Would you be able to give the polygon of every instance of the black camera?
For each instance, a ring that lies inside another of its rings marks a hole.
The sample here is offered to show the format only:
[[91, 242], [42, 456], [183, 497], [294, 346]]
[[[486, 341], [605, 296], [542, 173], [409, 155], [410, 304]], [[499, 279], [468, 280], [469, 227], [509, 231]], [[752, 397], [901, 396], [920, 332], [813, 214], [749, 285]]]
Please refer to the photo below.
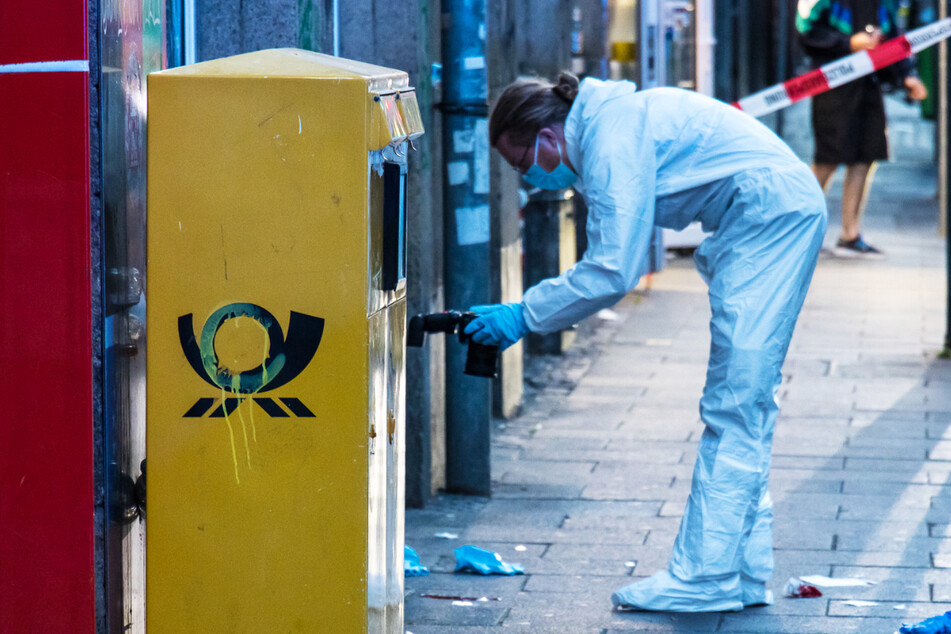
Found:
[[407, 338], [407, 346], [419, 347], [423, 345], [425, 334], [439, 332], [450, 334], [458, 333], [460, 342], [468, 344], [466, 362], [464, 371], [467, 375], [490, 378], [497, 378], [497, 372], [499, 347], [495, 345], [483, 345], [471, 340], [471, 337], [464, 332], [466, 326], [480, 315], [475, 313], [450, 310], [442, 313], [422, 314], [414, 316], [409, 323]]

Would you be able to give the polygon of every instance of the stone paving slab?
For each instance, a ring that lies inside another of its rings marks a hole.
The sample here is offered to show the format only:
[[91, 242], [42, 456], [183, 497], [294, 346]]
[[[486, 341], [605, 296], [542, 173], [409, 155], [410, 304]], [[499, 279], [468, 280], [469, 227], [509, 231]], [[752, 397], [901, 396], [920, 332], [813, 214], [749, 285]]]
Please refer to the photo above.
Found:
[[586, 627], [593, 625], [610, 629], [652, 631], [715, 631], [720, 621], [720, 614], [694, 615], [674, 615], [643, 613], [622, 613], [611, 610], [608, 596], [594, 599], [572, 597], [564, 594], [534, 593], [523, 593], [516, 598], [517, 603], [506, 618], [506, 623], [537, 625], [543, 627], [550, 624], [559, 623], [570, 628], [575, 624]]
[[561, 575], [574, 574], [581, 570], [592, 576], [618, 576], [629, 572], [630, 567], [626, 565], [626, 560], [613, 557], [606, 559], [558, 557], [556, 556], [543, 558], [534, 562], [530, 571], [532, 575]]
[[[887, 617], [898, 614], [901, 620], [915, 622], [951, 610], [951, 603], [940, 603], [928, 601], [922, 602], [882, 602], [878, 605], [872, 606], [855, 606], [849, 605], [844, 601], [830, 601], [828, 612], [829, 616], [845, 616], [853, 618], [878, 617]], [[900, 603], [905, 606], [902, 610], [896, 606]]]
[[663, 633], [688, 632], [708, 632], [719, 631], [719, 625], [722, 621], [721, 615], [712, 614], [663, 614], [633, 613], [620, 613], [616, 615], [616, 619], [604, 630], [605, 634], [621, 632], [644, 631]]
[[[831, 566], [870, 567], [914, 568], [932, 568], [933, 556], [925, 552], [886, 552], [785, 549], [774, 548], [774, 558], [777, 563], [809, 570]], [[817, 572], [807, 572], [804, 574], [822, 574]]]
[[[510, 596], [523, 590], [530, 577], [522, 576], [451, 574], [432, 573], [426, 576], [410, 577], [406, 579], [407, 595], [415, 595], [430, 594], [440, 596], [454, 596], [478, 599], [482, 597], [488, 597], [492, 603], [504, 603], [495, 599], [505, 596]], [[440, 601], [445, 599], [430, 599], [434, 601]], [[484, 607], [502, 607], [489, 605]]]
[[948, 495], [951, 491], [947, 491], [947, 487], [906, 481], [902, 482], [872, 482], [851, 479], [843, 482], [842, 494], [868, 494], [873, 492], [890, 496], [905, 495], [911, 495], [929, 499], [943, 495]]
[[900, 626], [902, 619], [900, 615], [879, 618], [831, 617], [812, 617], [757, 615], [744, 613], [740, 615], [725, 615], [718, 631], [736, 633], [807, 634], [892, 634]]
[[494, 602], [481, 604], [477, 603], [469, 607], [454, 605], [454, 602], [432, 600], [409, 595], [405, 601], [404, 609], [406, 629], [413, 628], [418, 623], [456, 627], [477, 625], [478, 626], [499, 625], [505, 617], [509, 614], [510, 608], [495, 606]]
[[909, 586], [920, 587], [925, 587], [951, 581], [947, 576], [947, 572], [930, 567], [896, 567], [874, 566], [856, 566], [834, 565], [830, 576], [845, 578], [861, 578], [881, 583], [889, 580]]
[[951, 524], [945, 523], [935, 523], [929, 525], [929, 535], [933, 537], [951, 538]]
[[672, 491], [673, 487], [669, 485], [643, 485], [635, 482], [633, 483], [604, 483], [588, 485], [582, 490], [581, 497], [585, 499], [602, 500], [614, 499], [619, 500], [662, 500], [673, 494], [685, 498], [689, 491], [689, 483], [684, 483], [680, 488], [679, 492]]
[[569, 594], [574, 596], [589, 595], [602, 598], [608, 596], [616, 590], [632, 582], [630, 575], [595, 576], [591, 575], [532, 575], [523, 589], [527, 592], [539, 592], [563, 594]]
[[573, 499], [581, 499], [584, 486], [536, 483], [527, 484], [492, 483], [492, 497], [499, 499], [525, 499], [529, 498], [566, 500]]
[[630, 521], [624, 528], [618, 530], [562, 528], [551, 534], [550, 543], [604, 544], [609, 543], [625, 544], [630, 543], [642, 543], [647, 539], [648, 531], [635, 529]]
[[544, 460], [515, 460], [507, 464], [500, 481], [506, 483], [536, 483], [540, 482], [557, 483], [568, 483], [589, 480], [598, 462], [575, 462], [567, 463]]
[[614, 462], [623, 461], [631, 463], [657, 465], [674, 465], [681, 464], [686, 454], [671, 453], [669, 449], [652, 448], [647, 443], [636, 451], [627, 450], [589, 449], [579, 448], [572, 451], [570, 439], [553, 443], [549, 441], [541, 441], [537, 444], [531, 443], [526, 445], [523, 455], [528, 460], [576, 461], [585, 462], [595, 461], [599, 462], [605, 460]]
[[945, 423], [943, 424], [929, 424], [925, 426], [926, 437], [933, 440], [951, 440], [951, 425]]
[[789, 455], [785, 455], [774, 450], [771, 471], [775, 473], [780, 470], [789, 469], [825, 470], [838, 472], [844, 470], [845, 463], [845, 459], [840, 457], [820, 457]]
[[[605, 629], [598, 626], [586, 626], [580, 625], [576, 628], [553, 625], [544, 626], [538, 623], [530, 624], [524, 625], [505, 625], [505, 632], [513, 634], [601, 634]], [[467, 634], [485, 634], [499, 631], [495, 627], [438, 625], [426, 625], [412, 624], [407, 626], [406, 634]]]
[[[578, 421], [576, 416], [565, 415], [560, 413], [535, 422], [533, 426], [541, 425], [535, 429], [535, 434], [539, 430], [578, 429]], [[607, 431], [611, 431], [619, 429], [623, 424], [625, 413], [609, 414], [602, 417], [593, 417], [586, 420], [584, 428], [586, 430], [596, 431], [600, 430]], [[509, 429], [513, 428], [509, 425]]]

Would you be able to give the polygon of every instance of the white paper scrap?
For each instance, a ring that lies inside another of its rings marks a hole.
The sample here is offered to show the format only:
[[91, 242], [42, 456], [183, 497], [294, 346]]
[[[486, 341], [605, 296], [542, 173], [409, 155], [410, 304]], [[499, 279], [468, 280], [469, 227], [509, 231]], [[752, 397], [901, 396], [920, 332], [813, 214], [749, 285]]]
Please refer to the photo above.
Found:
[[879, 603], [874, 601], [858, 600], [849, 600], [842, 602], [846, 605], [857, 607], [870, 607], [879, 605]]
[[455, 600], [457, 601], [452, 601], [452, 605], [457, 606], [466, 607], [470, 607], [474, 604], [470, 601], [461, 601]]
[[842, 587], [865, 586], [875, 585], [877, 582], [864, 579], [854, 578], [832, 578], [820, 575], [811, 575], [809, 576], [801, 576], [800, 579], [806, 583], [820, 587]]
[[457, 539], [459, 534], [454, 533], [446, 532], [441, 532], [434, 535], [436, 538], [445, 539]]

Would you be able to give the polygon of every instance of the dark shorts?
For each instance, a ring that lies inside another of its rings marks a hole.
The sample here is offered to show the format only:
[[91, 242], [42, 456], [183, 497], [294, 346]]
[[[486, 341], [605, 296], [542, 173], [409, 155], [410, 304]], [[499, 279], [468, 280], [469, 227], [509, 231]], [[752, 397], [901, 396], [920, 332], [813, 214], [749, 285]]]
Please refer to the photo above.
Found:
[[884, 103], [880, 85], [873, 78], [863, 78], [849, 83], [812, 98], [812, 120], [815, 142], [814, 163], [837, 164], [870, 163], [888, 158]]

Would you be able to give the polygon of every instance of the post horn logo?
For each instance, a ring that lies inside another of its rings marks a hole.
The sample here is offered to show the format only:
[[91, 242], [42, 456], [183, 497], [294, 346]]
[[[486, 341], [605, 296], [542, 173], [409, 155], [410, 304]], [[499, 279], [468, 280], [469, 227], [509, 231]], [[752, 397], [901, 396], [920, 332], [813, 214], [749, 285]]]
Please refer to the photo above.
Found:
[[[229, 304], [215, 311], [206, 321], [197, 339], [193, 326], [193, 314], [189, 313], [178, 318], [179, 339], [185, 356], [194, 371], [210, 385], [234, 396], [222, 398], [218, 407], [211, 412], [210, 417], [225, 417], [235, 411], [249, 397], [271, 417], [315, 417], [314, 413], [298, 398], [284, 397], [277, 399], [258, 395], [284, 386], [300, 374], [309, 364], [317, 350], [322, 337], [324, 322], [322, 318], [291, 311], [286, 339], [278, 321], [269, 311], [255, 304], [242, 302]], [[257, 323], [265, 334], [261, 363], [256, 368], [238, 369], [222, 362], [216, 350], [216, 339], [226, 323], [240, 318], [247, 318]], [[203, 396], [183, 416], [187, 418], [200, 418], [210, 411], [218, 399]]]

